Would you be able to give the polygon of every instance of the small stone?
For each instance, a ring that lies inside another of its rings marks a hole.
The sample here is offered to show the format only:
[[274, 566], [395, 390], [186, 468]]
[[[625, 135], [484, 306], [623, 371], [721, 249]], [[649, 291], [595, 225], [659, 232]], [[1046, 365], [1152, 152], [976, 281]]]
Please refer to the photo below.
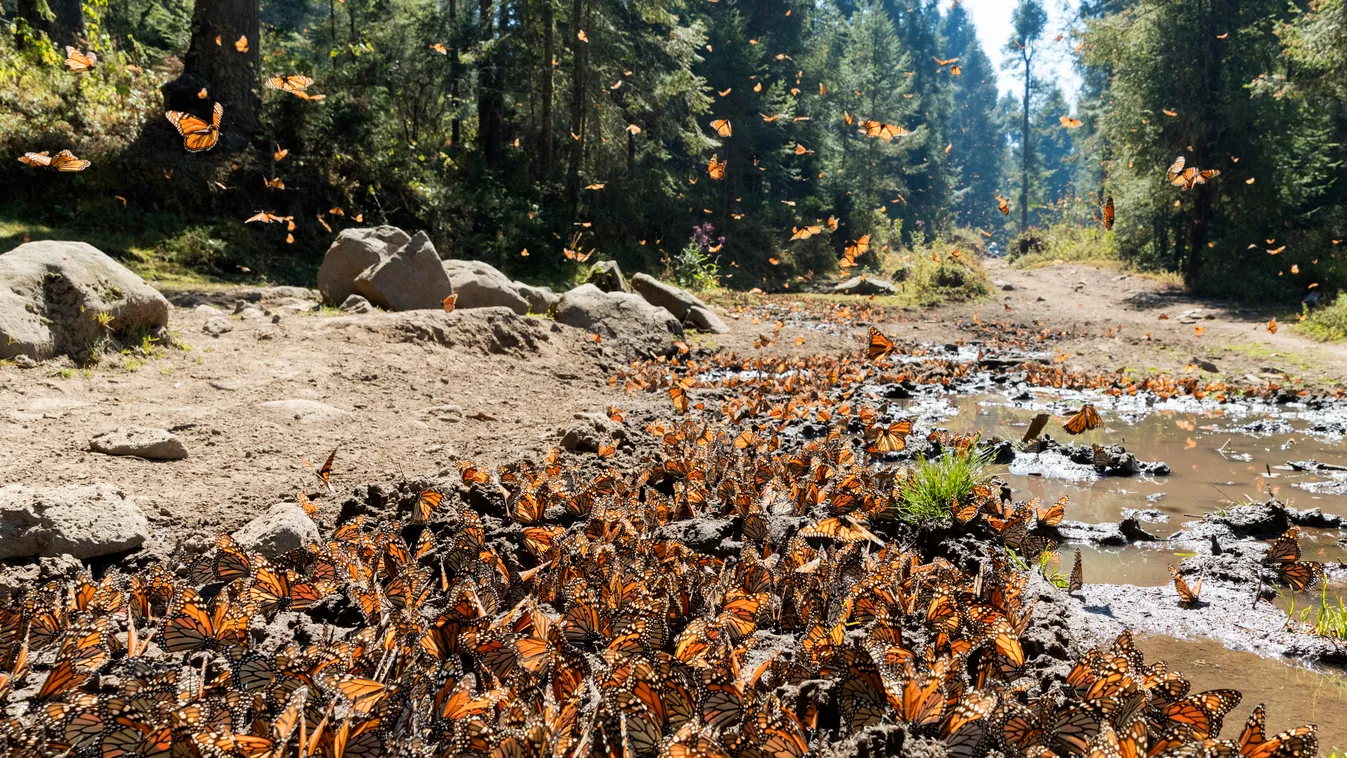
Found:
[[243, 547], [260, 552], [268, 559], [279, 555], [319, 541], [320, 536], [317, 526], [298, 503], [282, 502], [274, 505], [233, 533], [233, 538]]
[[217, 308], [208, 304], [201, 304], [194, 307], [194, 312], [210, 317], [224, 315], [224, 312]]
[[340, 310], [344, 312], [363, 314], [368, 313], [374, 310], [373, 305], [365, 298], [356, 294], [352, 294], [345, 299], [340, 306]]
[[13, 361], [16, 366], [20, 368], [35, 368], [39, 364], [33, 358], [27, 355], [21, 354], [14, 357]]
[[1012, 291], [1016, 288], [1010, 283], [1003, 280], [993, 280], [993, 285], [999, 288], [1004, 291]]
[[233, 326], [227, 317], [220, 316], [209, 318], [203, 327], [204, 332], [214, 337], [218, 337], [233, 330]]
[[1194, 364], [1204, 371], [1211, 373], [1219, 373], [1219, 368], [1215, 363], [1211, 361], [1194, 357], [1190, 362]]
[[179, 460], [188, 457], [188, 452], [180, 439], [172, 433], [162, 429], [139, 427], [122, 427], [94, 436], [89, 443], [90, 449], [96, 452], [117, 456], [131, 456], [154, 460]]

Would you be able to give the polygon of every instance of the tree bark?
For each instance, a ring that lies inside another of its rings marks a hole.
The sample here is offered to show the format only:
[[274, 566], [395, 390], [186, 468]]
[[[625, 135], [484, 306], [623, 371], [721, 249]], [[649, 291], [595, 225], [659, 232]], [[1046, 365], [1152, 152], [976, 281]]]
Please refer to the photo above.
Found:
[[554, 42], [554, 17], [553, 0], [542, 0], [542, 21], [544, 38], [542, 68], [543, 77], [541, 99], [541, 110], [538, 180], [545, 181], [552, 176], [553, 130], [553, 92], [554, 88], [553, 61], [555, 55]]
[[1027, 44], [1021, 55], [1024, 67], [1025, 78], [1022, 105], [1022, 178], [1020, 198], [1021, 222], [1021, 234], [1025, 233], [1029, 225], [1029, 180], [1032, 150], [1032, 139], [1030, 127], [1030, 108], [1032, 75], [1031, 74], [1031, 60]]
[[50, 17], [40, 10], [42, 4], [40, 0], [21, 0], [17, 5], [17, 15], [28, 23], [33, 29], [45, 33], [55, 44], [64, 45], [80, 46], [86, 33], [86, 29], [81, 0], [45, 0], [45, 10], [50, 12]]
[[[197, 0], [193, 12], [191, 40], [182, 75], [162, 88], [167, 109], [191, 112], [209, 119], [213, 103], [218, 102], [224, 106], [219, 147], [231, 151], [242, 148], [248, 136], [258, 131], [260, 52], [259, 0]], [[236, 46], [241, 37], [247, 37], [247, 51], [241, 53]], [[203, 101], [196, 94], [204, 87], [209, 97]]]
[[572, 0], [570, 28], [573, 59], [571, 110], [571, 149], [566, 188], [566, 201], [569, 218], [574, 221], [578, 210], [579, 174], [584, 152], [584, 106], [587, 54], [588, 43], [579, 40], [576, 35], [580, 31], [583, 8], [582, 0]]
[[450, 43], [451, 47], [450, 76], [450, 83], [451, 105], [454, 113], [451, 123], [451, 143], [454, 147], [458, 147], [461, 137], [461, 113], [460, 90], [461, 67], [460, 48], [461, 41], [457, 19], [457, 0], [449, 0], [448, 8], [450, 25]]
[[502, 96], [495, 50], [488, 54], [485, 49], [491, 44], [494, 34], [494, 3], [490, 0], [479, 0], [479, 41], [482, 47], [479, 52], [478, 71], [478, 89], [479, 145], [487, 167], [495, 167], [499, 162], [502, 150]]

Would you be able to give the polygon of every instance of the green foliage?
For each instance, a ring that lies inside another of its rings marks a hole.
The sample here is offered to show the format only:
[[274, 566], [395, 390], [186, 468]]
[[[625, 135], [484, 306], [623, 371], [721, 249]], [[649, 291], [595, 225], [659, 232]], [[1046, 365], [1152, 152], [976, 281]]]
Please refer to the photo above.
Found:
[[1286, 610], [1288, 617], [1306, 626], [1313, 634], [1335, 640], [1347, 640], [1347, 602], [1340, 598], [1329, 600], [1326, 586], [1321, 586], [1319, 595], [1309, 602], [1308, 607], [1298, 609], [1295, 595], [1289, 592], [1281, 593], [1287, 605]]
[[952, 504], [966, 500], [976, 487], [987, 482], [991, 478], [989, 458], [972, 447], [962, 453], [948, 449], [932, 460], [922, 455], [908, 472], [907, 480], [903, 484], [896, 512], [884, 514], [887, 519], [915, 523], [931, 522], [945, 519], [950, 515]]
[[1323, 341], [1340, 341], [1347, 340], [1347, 293], [1339, 295], [1331, 304], [1308, 311], [1305, 320], [1296, 325], [1297, 330], [1315, 339]]
[[676, 255], [672, 263], [671, 278], [679, 287], [696, 291], [707, 291], [719, 287], [719, 271], [716, 259], [699, 244], [690, 243]]

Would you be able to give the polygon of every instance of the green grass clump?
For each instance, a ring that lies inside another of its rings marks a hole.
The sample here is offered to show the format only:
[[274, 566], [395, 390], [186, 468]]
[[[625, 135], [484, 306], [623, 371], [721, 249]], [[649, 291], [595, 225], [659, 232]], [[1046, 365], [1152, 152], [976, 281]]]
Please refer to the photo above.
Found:
[[1306, 607], [1297, 609], [1295, 594], [1287, 593], [1286, 597], [1288, 604], [1287, 613], [1289, 617], [1299, 622], [1315, 635], [1336, 640], [1347, 640], [1347, 605], [1341, 598], [1329, 600], [1326, 587], [1322, 587], [1319, 596]]
[[1296, 330], [1313, 339], [1324, 341], [1338, 341], [1347, 340], [1347, 293], [1339, 295], [1332, 304], [1310, 312], [1304, 321], [1296, 324]]
[[890, 519], [913, 523], [923, 523], [943, 520], [950, 516], [952, 504], [969, 498], [975, 488], [991, 479], [989, 456], [970, 447], [962, 452], [947, 450], [932, 460], [920, 455], [915, 466], [910, 469], [895, 511], [886, 515]]

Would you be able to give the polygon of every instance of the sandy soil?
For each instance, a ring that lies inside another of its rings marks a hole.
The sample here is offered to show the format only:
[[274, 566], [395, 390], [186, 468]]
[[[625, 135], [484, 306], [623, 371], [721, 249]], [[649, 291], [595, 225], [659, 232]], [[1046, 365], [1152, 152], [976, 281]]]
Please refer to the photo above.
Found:
[[[462, 459], [492, 466], [552, 448], [580, 414], [620, 407], [632, 425], [666, 407], [662, 395], [629, 395], [606, 381], [628, 359], [577, 330], [542, 319], [513, 317], [492, 325], [469, 312], [427, 316], [444, 322], [448, 340], [407, 326], [406, 314], [348, 315], [265, 305], [263, 317], [227, 316], [234, 329], [216, 338], [202, 332], [209, 315], [185, 307], [174, 310], [172, 329], [186, 349], [165, 348], [148, 360], [113, 357], [91, 369], [0, 367], [0, 399], [7, 421], [0, 429], [5, 482], [36, 485], [104, 481], [120, 486], [138, 502], [155, 524], [157, 552], [186, 537], [235, 528], [271, 504], [322, 489], [304, 462], [315, 467], [337, 446], [332, 504], [353, 487], [411, 477], [449, 476]], [[1324, 381], [1340, 381], [1347, 370], [1347, 347], [1316, 344], [1283, 330], [1277, 335], [1232, 311], [1207, 308], [1146, 278], [1074, 265], [1020, 272], [992, 261], [992, 276], [1015, 287], [993, 301], [896, 316], [881, 327], [896, 337], [944, 342], [1006, 333], [992, 322], [1008, 320], [1032, 330], [1068, 331], [1042, 344], [1069, 356], [1068, 366], [1082, 369], [1152, 368], [1180, 370], [1195, 357], [1213, 360], [1224, 375], [1239, 376], [1274, 368]], [[865, 334], [861, 323], [830, 331], [786, 325], [766, 349], [753, 344], [772, 330], [772, 319], [745, 312], [728, 318], [733, 334], [689, 337], [695, 349], [730, 349], [741, 355], [828, 353], [859, 349]], [[186, 442], [189, 459], [168, 463], [89, 453], [89, 437], [127, 424], [171, 429]], [[1216, 317], [1196, 322], [1207, 330], [1200, 340], [1179, 315], [1198, 306]], [[299, 408], [269, 408], [273, 401], [302, 401]]]

